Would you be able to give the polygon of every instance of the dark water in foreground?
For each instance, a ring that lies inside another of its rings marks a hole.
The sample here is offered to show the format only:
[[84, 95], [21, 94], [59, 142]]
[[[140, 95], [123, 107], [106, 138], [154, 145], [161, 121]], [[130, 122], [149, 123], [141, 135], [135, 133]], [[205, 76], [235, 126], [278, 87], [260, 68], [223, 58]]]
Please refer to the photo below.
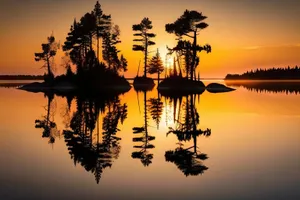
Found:
[[275, 92], [270, 89], [260, 90], [237, 86], [237, 90], [233, 92], [214, 94], [206, 92], [199, 96], [189, 96], [175, 99], [159, 96], [156, 89], [150, 92], [136, 92], [133, 88], [127, 93], [118, 97], [100, 97], [96, 99], [54, 97], [40, 93], [30, 93], [12, 88], [0, 88], [0, 199], [178, 199], [270, 199], [274, 200], [285, 199], [293, 200], [300, 199], [300, 95], [294, 91], [290, 92], [280, 89]]

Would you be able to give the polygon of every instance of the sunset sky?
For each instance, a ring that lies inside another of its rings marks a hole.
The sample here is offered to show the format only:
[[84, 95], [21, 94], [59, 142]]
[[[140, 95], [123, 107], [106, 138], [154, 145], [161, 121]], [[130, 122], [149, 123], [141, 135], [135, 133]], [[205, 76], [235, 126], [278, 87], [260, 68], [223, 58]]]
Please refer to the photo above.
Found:
[[[174, 36], [165, 32], [165, 24], [174, 22], [186, 9], [199, 11], [209, 18], [204, 21], [210, 25], [198, 36], [198, 44], [210, 44], [212, 48], [212, 54], [200, 53], [201, 62], [198, 68], [203, 78], [214, 77], [223, 77], [228, 73], [241, 73], [249, 69], [300, 65], [300, 1], [294, 0], [270, 0], [266, 1], [256, 0], [156, 0], [149, 1], [134, 0], [100, 0], [104, 13], [112, 15], [113, 22], [120, 26], [122, 43], [118, 46], [128, 61], [129, 69], [126, 75], [131, 78], [136, 75], [137, 68], [139, 61], [142, 57], [142, 52], [132, 52], [133, 37], [132, 25], [140, 22], [143, 17], [149, 17], [153, 24], [153, 32], [157, 34], [155, 40], [156, 44], [153, 49], [159, 48], [163, 57], [166, 52], [166, 45], [171, 46], [175, 44]], [[1, 43], [0, 50], [0, 74], [43, 74], [42, 63], [34, 62], [34, 52], [40, 51], [41, 45], [53, 31], [56, 38], [63, 43], [75, 17], [78, 21], [86, 12], [91, 12], [97, 0], [0, 0], [0, 39]], [[63, 53], [59, 52], [56, 58], [56, 74], [65, 72], [59, 63]]]

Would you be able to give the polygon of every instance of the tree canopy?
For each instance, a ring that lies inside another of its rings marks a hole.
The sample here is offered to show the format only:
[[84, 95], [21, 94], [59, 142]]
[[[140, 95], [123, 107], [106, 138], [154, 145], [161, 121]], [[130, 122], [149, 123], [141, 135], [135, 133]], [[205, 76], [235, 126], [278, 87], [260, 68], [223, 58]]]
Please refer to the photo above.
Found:
[[143, 44], [134, 44], [133, 47], [133, 51], [142, 51], [144, 54], [144, 77], [146, 77], [147, 71], [147, 67], [148, 67], [147, 63], [148, 59], [148, 52], [149, 54], [148, 47], [156, 44], [155, 43], [155, 42], [150, 39], [154, 38], [156, 35], [153, 33], [148, 32], [153, 28], [152, 23], [153, 22], [148, 19], [150, 18], [143, 18], [143, 19], [139, 24], [135, 24], [132, 26], [132, 30], [135, 31], [134, 36], [137, 37], [137, 38], [132, 41], [136, 42], [141, 43]]
[[[171, 55], [174, 52], [178, 52], [178, 56], [184, 58], [186, 77], [194, 80], [196, 76], [195, 73], [200, 60], [199, 56], [197, 56], [197, 52], [205, 51], [210, 54], [211, 50], [211, 46], [207, 44], [203, 46], [197, 45], [197, 37], [200, 31], [208, 27], [207, 23], [203, 22], [207, 17], [203, 15], [197, 11], [192, 10], [192, 11], [187, 10], [173, 23], [166, 24], [165, 28], [168, 33], [174, 34], [178, 37], [178, 41], [177, 45], [173, 48], [168, 48]], [[186, 37], [189, 39], [192, 39], [192, 42], [183, 38]]]
[[33, 54], [35, 55], [35, 61], [39, 62], [40, 61], [44, 61], [44, 63], [43, 68], [44, 66], [47, 70], [48, 77], [49, 76], [53, 76], [52, 68], [53, 66], [54, 56], [56, 55], [57, 51], [59, 48], [59, 43], [57, 43], [53, 34], [47, 38], [47, 43], [43, 43], [41, 44], [42, 48], [42, 52], [37, 53]]
[[166, 24], [165, 28], [168, 33], [172, 33], [179, 37], [180, 40], [183, 36], [191, 37], [189, 38], [194, 38], [194, 35], [189, 35], [189, 33], [193, 33], [194, 34], [203, 29], [209, 26], [208, 25], [208, 24], [202, 21], [206, 19], [207, 17], [196, 11], [192, 10], [192, 11], [187, 10], [173, 23]]
[[158, 50], [157, 48], [157, 52], [155, 56], [154, 55], [150, 61], [148, 69], [148, 73], [151, 74], [157, 73], [158, 74], [158, 78], [159, 80], [159, 76], [164, 70], [163, 62], [162, 61]]
[[[113, 25], [111, 15], [106, 15], [102, 10], [100, 3], [97, 1], [92, 11], [87, 13], [81, 18], [79, 22], [75, 19], [74, 20], [73, 25], [71, 25], [70, 31], [63, 46], [63, 50], [69, 54], [72, 62], [77, 68], [77, 74], [80, 74], [82, 71], [87, 70], [87, 66], [85, 65], [87, 57], [90, 53], [88, 52], [93, 51], [96, 57], [95, 64], [99, 66], [100, 56], [100, 44], [99, 40], [102, 39], [102, 56], [103, 60], [106, 64], [105, 68], [116, 73], [127, 70], [127, 62], [123, 55], [119, 56], [120, 50], [118, 50], [116, 45], [121, 42], [119, 37], [120, 35], [120, 30], [118, 25]], [[95, 39], [97, 44], [97, 49], [95, 54], [93, 43], [94, 44]]]

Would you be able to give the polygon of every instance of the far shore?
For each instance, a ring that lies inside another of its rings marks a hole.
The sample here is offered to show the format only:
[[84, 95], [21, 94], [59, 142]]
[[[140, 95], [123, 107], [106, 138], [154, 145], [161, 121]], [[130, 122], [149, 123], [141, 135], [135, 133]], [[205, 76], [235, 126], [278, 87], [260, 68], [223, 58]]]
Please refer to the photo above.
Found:
[[0, 75], [0, 80], [44, 80], [44, 76], [42, 75]]
[[[39, 75], [9, 75], [0, 75], [0, 80], [30, 80], [28, 81], [32, 80], [34, 81], [38, 80], [42, 80], [40, 81], [44, 80], [44, 77]], [[221, 81], [225, 79], [223, 78], [200, 78], [200, 80], [219, 80]], [[129, 77], [127, 78], [125, 79], [127, 80], [134, 80], [135, 77]], [[155, 78], [151, 78], [156, 81], [159, 79]], [[160, 78], [160, 80], [164, 80], [164, 78]]]
[[222, 79], [227, 82], [233, 81], [238, 82], [236, 81], [241, 82], [300, 82], [300, 79]]
[[[243, 82], [247, 81], [260, 82], [300, 82], [300, 79], [235, 79], [217, 78], [202, 78], [199, 80], [206, 81], [239, 81]], [[11, 78], [3, 78], [2, 74], [1, 76], [0, 74], [0, 81], [20, 81], [20, 84], [24, 82], [21, 82], [23, 81], [27, 81], [25, 82], [28, 83], [28, 81], [42, 81], [44, 80], [43, 76], [42, 78], [29, 78], [31, 77], [23, 78], [19, 78], [15, 76], [11, 76]], [[135, 79], [131, 77], [129, 78], [127, 78], [125, 79], [130, 81]], [[157, 78], [153, 78], [153, 80], [157, 81], [158, 80]], [[160, 81], [164, 80], [164, 78], [160, 78]]]

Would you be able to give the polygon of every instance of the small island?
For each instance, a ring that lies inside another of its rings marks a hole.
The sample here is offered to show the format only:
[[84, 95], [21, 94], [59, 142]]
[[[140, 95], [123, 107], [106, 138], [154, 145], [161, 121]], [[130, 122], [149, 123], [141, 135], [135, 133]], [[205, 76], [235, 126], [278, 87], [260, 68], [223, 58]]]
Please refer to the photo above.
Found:
[[[80, 91], [84, 90], [86, 91], [113, 90], [123, 92], [128, 91], [131, 87], [128, 81], [120, 73], [127, 71], [127, 61], [123, 55], [119, 55], [120, 51], [117, 47], [117, 44], [121, 42], [119, 38], [120, 34], [120, 30], [118, 25], [113, 25], [111, 17], [112, 16], [104, 14], [98, 1], [97, 2], [93, 10], [87, 13], [81, 18], [79, 22], [75, 19], [66, 38], [66, 40], [62, 46], [65, 55], [62, 59], [62, 63], [66, 70], [65, 74], [55, 77], [52, 69], [55, 55], [60, 47], [53, 34], [47, 38], [47, 42], [42, 44], [42, 51], [34, 54], [36, 62], [44, 62], [43, 66], [46, 70], [44, 77], [44, 82], [40, 83], [37, 82], [25, 85], [19, 89], [36, 92], [44, 92], [48, 91], [57, 92], [61, 92], [73, 90]], [[102, 42], [102, 61], [100, 61], [100, 38]], [[94, 44], [96, 44], [96, 51], [94, 48]], [[76, 68], [75, 72], [71, 68]]]
[[[65, 69], [66, 73], [55, 77], [53, 71], [54, 59], [60, 46], [53, 34], [48, 37], [46, 43], [42, 43], [42, 50], [34, 54], [36, 62], [43, 62], [43, 66], [46, 70], [44, 77], [44, 82], [37, 82], [25, 85], [19, 88], [28, 91], [39, 92], [52, 91], [50, 92], [82, 91], [82, 90], [95, 92], [105, 90], [125, 92], [132, 88], [123, 74], [127, 71], [127, 60], [118, 48], [117, 44], [121, 43], [120, 36], [121, 31], [118, 25], [113, 24], [111, 16], [103, 13], [101, 6], [97, 1], [92, 11], [87, 13], [78, 21], [75, 18], [62, 48], [64, 55], [62, 59], [62, 64]], [[208, 27], [207, 23], [203, 22], [207, 17], [197, 11], [191, 10], [185, 10], [183, 14], [174, 23], [166, 24], [165, 29], [167, 32], [176, 36], [178, 41], [176, 46], [172, 48], [167, 47], [168, 54], [174, 58], [174, 64], [173, 69], [169, 69], [164, 79], [160, 82], [160, 74], [168, 69], [164, 67], [158, 48], [155, 55], [149, 58], [150, 46], [155, 45], [154, 39], [157, 35], [151, 32], [152, 27], [152, 21], [146, 17], [138, 24], [134, 24], [132, 27], [134, 38], [133, 51], [141, 51], [144, 55], [143, 59], [144, 63], [143, 76], [139, 76], [140, 64], [133, 84], [136, 90], [152, 90], [155, 84], [153, 79], [147, 76], [147, 74], [157, 74], [158, 80], [158, 91], [162, 93], [175, 93], [184, 95], [189, 94], [201, 94], [206, 90], [213, 93], [233, 91], [233, 89], [217, 83], [212, 83], [206, 86], [200, 79], [200, 75], [196, 76], [196, 70], [200, 62], [200, 58], [198, 54], [203, 51], [207, 53], [211, 53], [211, 46], [207, 44], [203, 46], [197, 44], [197, 37], [202, 30]], [[100, 57], [100, 40], [102, 43], [102, 54]]]
[[135, 39], [133, 41], [138, 44], [133, 44], [133, 46], [132, 50], [135, 51], [139, 51], [143, 52], [144, 56], [143, 76], [139, 76], [139, 73], [140, 65], [139, 63], [137, 75], [134, 79], [133, 83], [134, 87], [142, 90], [145, 89], [147, 90], [153, 88], [155, 84], [154, 83], [153, 79], [149, 77], [147, 77], [147, 73], [149, 73], [148, 59], [149, 49], [150, 46], [155, 45], [155, 42], [151, 40], [157, 35], [153, 33], [148, 32], [153, 28], [152, 24], [152, 20], [151, 22], [150, 19], [145, 17], [139, 24], [135, 24], [132, 26], [132, 30], [135, 31], [134, 35]]
[[196, 69], [200, 62], [200, 58], [198, 54], [203, 51], [207, 53], [211, 53], [211, 46], [208, 44], [201, 46], [197, 44], [197, 37], [202, 30], [208, 27], [207, 23], [203, 22], [207, 17], [203, 15], [199, 12], [194, 10], [185, 10], [184, 12], [174, 23], [166, 24], [165, 29], [168, 33], [176, 35], [178, 41], [176, 46], [172, 48], [168, 47], [169, 55], [175, 54], [173, 70], [171, 70], [167, 76], [158, 86], [158, 90], [162, 93], [166, 93], [166, 94], [174, 92], [177, 93], [188, 94], [192, 93], [195, 94], [199, 94], [203, 93], [207, 88], [209, 92], [225, 92], [234, 90], [223, 85], [215, 83], [211, 84], [206, 87], [202, 81], [200, 81], [200, 75], [198, 72], [198, 77], [196, 77]]

